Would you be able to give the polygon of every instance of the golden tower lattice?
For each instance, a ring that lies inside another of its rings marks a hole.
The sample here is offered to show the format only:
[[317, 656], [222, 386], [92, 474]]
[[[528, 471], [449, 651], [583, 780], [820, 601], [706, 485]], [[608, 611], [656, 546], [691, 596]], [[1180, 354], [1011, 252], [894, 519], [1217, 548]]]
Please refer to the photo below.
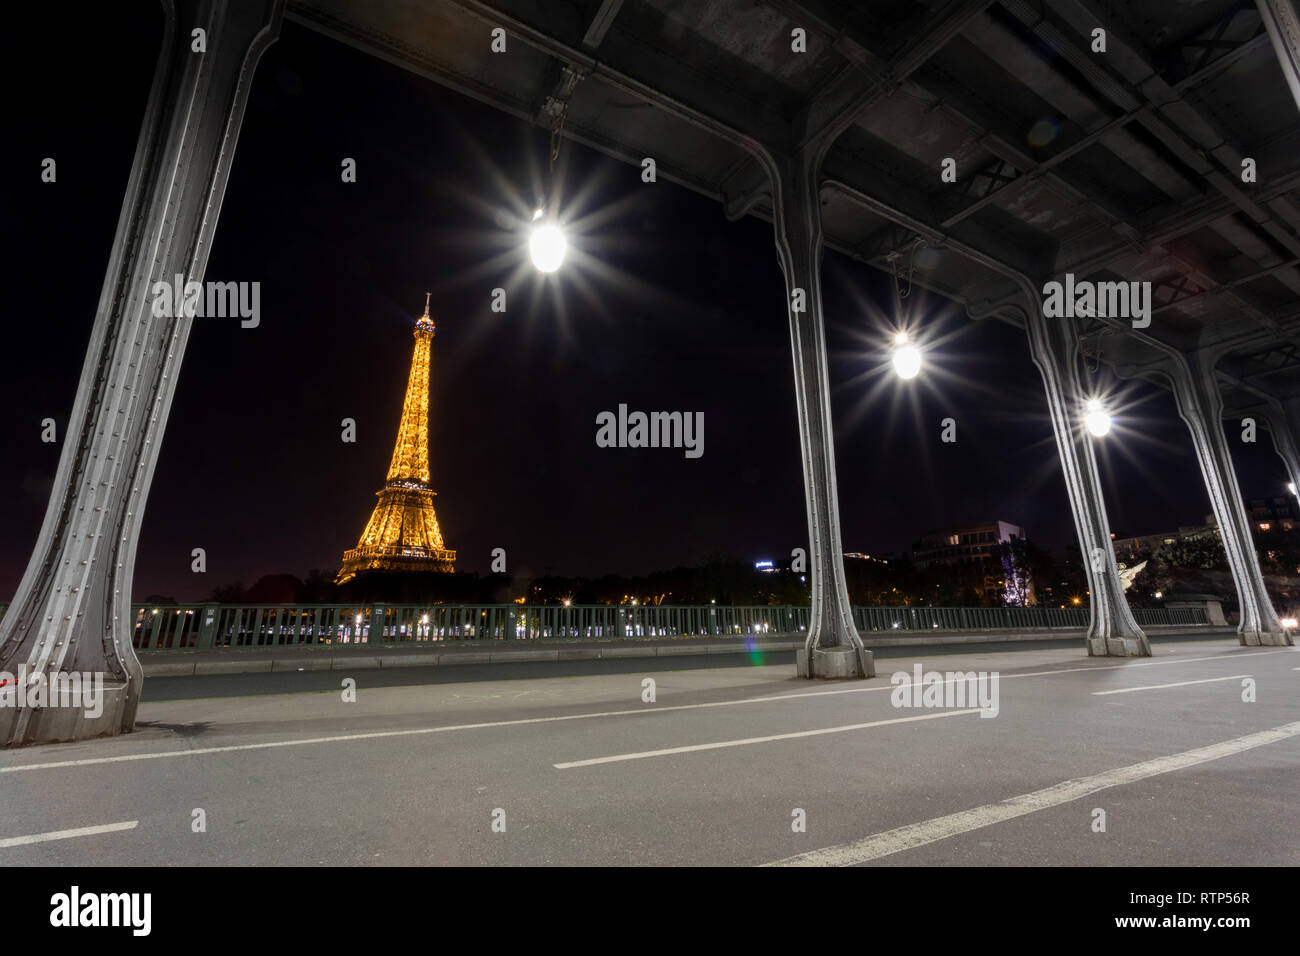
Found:
[[429, 486], [428, 428], [431, 345], [437, 329], [429, 311], [429, 296], [426, 292], [426, 308], [414, 327], [415, 343], [399, 429], [386, 483], [377, 494], [379, 499], [356, 547], [345, 552], [336, 583], [345, 583], [365, 571], [454, 571], [455, 551], [445, 548], [433, 504], [435, 493]]

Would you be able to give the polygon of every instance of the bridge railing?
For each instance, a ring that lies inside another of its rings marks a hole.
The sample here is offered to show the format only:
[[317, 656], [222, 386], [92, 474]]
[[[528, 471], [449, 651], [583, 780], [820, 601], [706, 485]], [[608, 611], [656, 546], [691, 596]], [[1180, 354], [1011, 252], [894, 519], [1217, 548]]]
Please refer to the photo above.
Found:
[[[305, 645], [417, 645], [459, 641], [562, 639], [579, 640], [618, 640], [673, 637], [797, 635], [807, 631], [810, 609], [806, 606], [472, 605], [228, 605], [209, 603], [188, 605], [134, 605], [133, 647], [142, 652], [220, 648], [249, 649]], [[1088, 626], [1087, 608], [1010, 607], [1006, 608], [876, 607], [854, 607], [854, 621], [860, 632], [1002, 629], [1080, 628]], [[1204, 608], [1134, 609], [1140, 625], [1207, 625]]]

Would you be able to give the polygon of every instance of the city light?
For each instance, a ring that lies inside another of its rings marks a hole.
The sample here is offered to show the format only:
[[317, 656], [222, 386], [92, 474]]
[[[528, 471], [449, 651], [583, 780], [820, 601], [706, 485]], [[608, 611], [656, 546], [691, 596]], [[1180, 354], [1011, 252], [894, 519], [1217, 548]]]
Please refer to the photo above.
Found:
[[1103, 437], [1110, 432], [1112, 423], [1111, 418], [1099, 399], [1089, 399], [1085, 405], [1086, 411], [1084, 422], [1088, 431], [1095, 437]]
[[[552, 221], [534, 225], [530, 233], [529, 246], [531, 260], [537, 270], [544, 273], [553, 273], [562, 265], [567, 249], [567, 242], [564, 234], [557, 224]], [[542, 217], [543, 211], [539, 208], [533, 215], [534, 224]]]
[[895, 371], [900, 378], [907, 379], [912, 379], [919, 373], [921, 365], [921, 354], [918, 348], [910, 343], [907, 333], [900, 331], [895, 336], [894, 340], [893, 363]]
[[1283, 628], [1289, 630], [1297, 629], [1298, 623], [1296, 618], [1287, 617], [1280, 620], [1280, 623]]

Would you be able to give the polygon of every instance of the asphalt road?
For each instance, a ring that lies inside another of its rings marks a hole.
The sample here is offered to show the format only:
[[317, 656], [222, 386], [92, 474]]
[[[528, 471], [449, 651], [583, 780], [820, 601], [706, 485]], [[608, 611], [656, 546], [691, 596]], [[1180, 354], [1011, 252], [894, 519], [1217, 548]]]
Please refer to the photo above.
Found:
[[[695, 658], [451, 668], [356, 672], [356, 702], [344, 702], [341, 671], [149, 680], [136, 733], [124, 737], [0, 752], [0, 865], [353, 865], [416, 864], [753, 865], [785, 861], [843, 865], [1295, 865], [1299, 863], [1300, 655], [1292, 648], [1241, 648], [1227, 635], [1208, 640], [1157, 641], [1153, 660], [1089, 660], [1076, 645], [962, 647], [943, 653], [890, 649], [878, 656], [879, 677], [867, 682], [811, 683], [795, 680], [788, 654], [756, 662]], [[926, 671], [998, 673], [998, 715], [989, 719], [968, 708], [895, 707], [890, 676], [918, 664]], [[646, 677], [656, 682], [654, 703], [641, 700]], [[207, 829], [194, 833], [195, 811], [202, 809]], [[1257, 699], [1242, 700], [1247, 678]]]

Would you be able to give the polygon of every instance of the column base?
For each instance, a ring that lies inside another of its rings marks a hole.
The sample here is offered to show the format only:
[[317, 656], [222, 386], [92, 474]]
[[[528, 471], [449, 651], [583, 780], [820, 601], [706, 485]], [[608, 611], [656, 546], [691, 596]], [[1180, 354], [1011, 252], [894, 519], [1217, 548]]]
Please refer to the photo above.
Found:
[[104, 684], [98, 715], [89, 716], [85, 708], [78, 706], [40, 708], [33, 711], [22, 740], [15, 739], [20, 711], [17, 707], [0, 707], [0, 746], [12, 747], [75, 741], [121, 734], [127, 712], [134, 714], [138, 696], [138, 688], [132, 688], [130, 684]]
[[1291, 633], [1285, 630], [1277, 631], [1263, 631], [1252, 630], [1248, 631], [1238, 631], [1239, 641], [1242, 646], [1293, 646], [1293, 639]]
[[1110, 657], [1152, 657], [1149, 645], [1145, 637], [1123, 637], [1117, 638], [1089, 637], [1087, 641], [1089, 656]]
[[845, 646], [828, 648], [814, 648], [810, 659], [807, 647], [796, 650], [797, 677], [811, 679], [859, 679], [875, 677], [874, 656], [870, 650]]

